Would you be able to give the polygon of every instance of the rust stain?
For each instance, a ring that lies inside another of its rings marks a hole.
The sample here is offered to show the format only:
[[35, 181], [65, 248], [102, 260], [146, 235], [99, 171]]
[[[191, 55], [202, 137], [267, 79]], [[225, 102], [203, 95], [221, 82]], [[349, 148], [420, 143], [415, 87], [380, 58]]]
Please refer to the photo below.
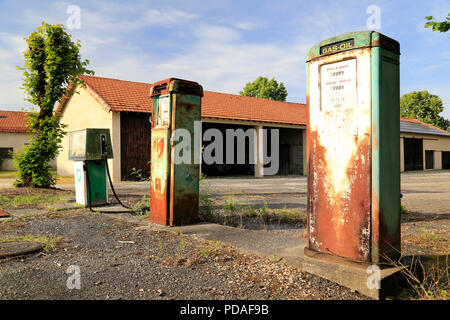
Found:
[[371, 223], [371, 234], [372, 232], [371, 239], [371, 261], [374, 263], [379, 263], [380, 238], [380, 234], [378, 226], [379, 226], [379, 200], [378, 195], [375, 190], [372, 190], [372, 197], [371, 202], [372, 200]]
[[151, 159], [151, 176], [152, 178], [150, 184], [150, 208], [149, 221], [160, 224], [167, 225], [168, 204], [167, 197], [168, 188], [167, 179], [167, 170], [168, 166], [167, 159], [167, 154], [165, 138], [158, 137], [157, 135], [162, 133], [166, 134], [167, 128], [162, 131], [154, 131], [154, 134], [152, 138]]
[[168, 209], [167, 204], [167, 200], [165, 195], [167, 194], [167, 184], [162, 191], [159, 185], [160, 190], [158, 190], [151, 185], [151, 190], [150, 199], [151, 197], [150, 206], [150, 210], [149, 221], [160, 224], [165, 225], [168, 223], [167, 218], [167, 211]]
[[316, 132], [311, 132], [312, 149], [309, 158], [310, 174], [312, 180], [309, 184], [309, 196], [308, 203], [310, 210], [309, 231], [310, 248], [327, 253], [333, 254], [343, 257], [361, 261], [369, 261], [370, 245], [370, 172], [370, 135], [367, 133], [362, 141], [358, 141], [357, 147], [347, 168], [344, 169], [350, 182], [350, 188], [349, 193], [335, 191], [326, 159], [326, 149], [321, 145], [320, 140]]
[[161, 180], [160, 178], [156, 178], [155, 181], [155, 190], [160, 192], [161, 190]]
[[379, 218], [380, 216], [379, 222], [380, 221], [379, 227], [381, 236], [380, 238], [379, 249], [382, 254], [380, 257], [381, 262], [385, 261], [385, 255], [393, 259], [400, 256], [401, 248], [400, 230], [397, 230], [391, 234], [388, 230], [387, 224], [384, 218], [384, 212], [381, 210]]
[[157, 158], [160, 159], [162, 157], [164, 150], [165, 145], [164, 140], [165, 139], [158, 139], [154, 142], [156, 143], [156, 148]]

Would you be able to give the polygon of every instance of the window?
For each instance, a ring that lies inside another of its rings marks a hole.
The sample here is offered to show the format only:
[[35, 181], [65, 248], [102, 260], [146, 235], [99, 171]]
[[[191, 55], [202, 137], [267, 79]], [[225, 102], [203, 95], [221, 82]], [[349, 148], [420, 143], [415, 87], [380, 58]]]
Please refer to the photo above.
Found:
[[12, 158], [13, 148], [0, 148], [0, 159], [10, 159]]

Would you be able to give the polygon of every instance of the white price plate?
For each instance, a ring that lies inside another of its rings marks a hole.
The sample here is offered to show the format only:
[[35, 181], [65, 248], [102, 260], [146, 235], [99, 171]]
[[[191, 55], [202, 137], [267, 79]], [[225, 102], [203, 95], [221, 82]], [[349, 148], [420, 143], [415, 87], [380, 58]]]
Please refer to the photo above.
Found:
[[355, 108], [357, 100], [356, 87], [356, 59], [352, 59], [324, 65], [320, 66], [321, 92], [321, 111], [329, 111], [339, 109]]
[[165, 126], [169, 124], [170, 110], [170, 97], [168, 94], [167, 96], [163, 96], [159, 97], [158, 101], [159, 105], [159, 121], [158, 125]]

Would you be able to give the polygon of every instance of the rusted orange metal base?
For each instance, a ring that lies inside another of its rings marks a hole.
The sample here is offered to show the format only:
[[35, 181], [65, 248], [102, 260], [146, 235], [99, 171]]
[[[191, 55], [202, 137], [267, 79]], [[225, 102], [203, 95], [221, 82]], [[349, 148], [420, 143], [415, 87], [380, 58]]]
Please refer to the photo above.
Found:
[[169, 225], [169, 224], [166, 217], [163, 216], [153, 215], [150, 214], [149, 217], [149, 221], [157, 224], [164, 225]]
[[337, 256], [333, 254], [329, 254], [317, 251], [310, 249], [306, 246], [304, 249], [304, 255], [310, 258], [322, 260], [322, 261], [332, 263], [350, 266], [366, 269], [370, 264], [369, 262], [354, 260], [349, 259]]
[[6, 212], [1, 209], [0, 210], [0, 218], [6, 218], [11, 216]]

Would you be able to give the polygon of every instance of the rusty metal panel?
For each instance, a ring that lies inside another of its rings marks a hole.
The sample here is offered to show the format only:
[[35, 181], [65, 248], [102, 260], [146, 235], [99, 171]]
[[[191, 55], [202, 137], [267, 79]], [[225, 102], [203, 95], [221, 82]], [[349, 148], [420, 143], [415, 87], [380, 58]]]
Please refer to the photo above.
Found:
[[[180, 128], [186, 130], [189, 134], [190, 141], [189, 142], [190, 147], [186, 150], [189, 154], [188, 161], [183, 162], [177, 158], [181, 155], [174, 150], [174, 146], [172, 146], [172, 154], [170, 181], [171, 186], [170, 201], [170, 225], [182, 225], [199, 221], [198, 211], [199, 201], [199, 183], [200, 167], [195, 158], [195, 152], [200, 153], [200, 150], [195, 150], [195, 133], [195, 121], [201, 121], [201, 116], [200, 112], [201, 106], [201, 97], [195, 95], [173, 94], [174, 103], [174, 107], [172, 115], [172, 120], [174, 132]], [[172, 138], [179, 142], [180, 139]]]
[[360, 261], [370, 261], [371, 163], [371, 92], [370, 81], [360, 81], [370, 77], [370, 49], [362, 49], [355, 52], [348, 51], [324, 57], [309, 63], [309, 85], [308, 110], [309, 114], [308, 133], [308, 205], [309, 209], [308, 230], [309, 248], [318, 251]]
[[168, 224], [168, 209], [169, 173], [169, 150], [168, 146], [169, 140], [169, 130], [166, 128], [161, 128], [159, 129], [153, 129], [151, 135], [151, 173], [150, 196], [150, 211], [149, 220], [156, 223], [166, 225]]

